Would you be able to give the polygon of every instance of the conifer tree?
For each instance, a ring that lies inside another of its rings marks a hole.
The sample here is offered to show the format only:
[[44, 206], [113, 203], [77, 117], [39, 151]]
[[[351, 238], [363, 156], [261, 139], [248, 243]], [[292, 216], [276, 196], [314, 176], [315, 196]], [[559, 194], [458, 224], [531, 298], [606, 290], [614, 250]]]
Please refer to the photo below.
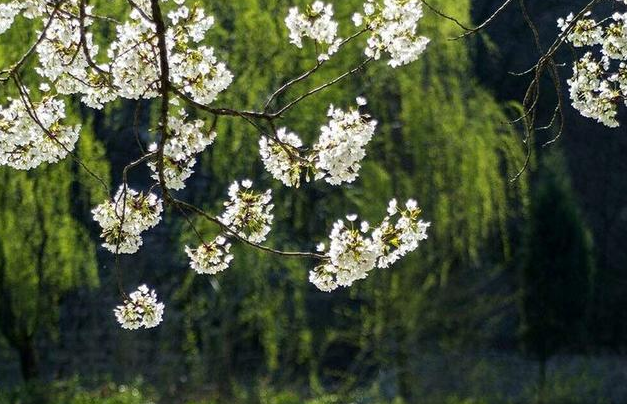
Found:
[[544, 158], [540, 166], [538, 183], [534, 188], [529, 217], [526, 241], [526, 256], [521, 273], [521, 334], [525, 349], [539, 361], [539, 395], [543, 399], [547, 361], [559, 351], [584, 345], [594, 272], [591, 236], [582, 218], [573, 195], [564, 166], [563, 158], [558, 153]]

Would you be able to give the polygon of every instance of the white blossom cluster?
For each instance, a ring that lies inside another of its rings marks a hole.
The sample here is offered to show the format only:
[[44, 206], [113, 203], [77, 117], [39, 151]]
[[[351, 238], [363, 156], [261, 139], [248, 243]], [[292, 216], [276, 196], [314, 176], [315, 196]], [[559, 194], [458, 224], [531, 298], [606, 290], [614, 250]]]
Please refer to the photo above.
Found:
[[100, 204], [92, 210], [93, 217], [102, 229], [101, 236], [104, 240], [102, 246], [114, 253], [125, 254], [132, 254], [138, 251], [143, 242], [141, 233], [156, 226], [160, 222], [163, 209], [162, 202], [155, 194], [151, 193], [145, 195], [122, 185], [113, 199]]
[[419, 219], [421, 211], [418, 207], [416, 201], [411, 199], [406, 202], [405, 209], [399, 209], [395, 198], [389, 202], [387, 211], [388, 215], [384, 219], [380, 225], [373, 231], [372, 236], [376, 244], [383, 246], [382, 254], [379, 257], [377, 265], [380, 268], [386, 268], [408, 253], [415, 250], [418, 246], [420, 241], [427, 239], [427, 230], [430, 224]]
[[233, 76], [224, 63], [218, 61], [213, 47], [199, 46], [196, 50], [190, 46], [199, 42], [204, 38], [206, 33], [214, 25], [214, 17], [206, 16], [203, 9], [196, 6], [190, 8], [181, 4], [177, 9], [168, 14], [172, 24], [167, 33], [168, 39], [168, 51], [171, 52], [168, 58], [170, 65], [170, 79], [175, 86], [179, 88], [195, 101], [204, 104], [208, 104], [214, 101], [220, 92], [224, 91], [231, 84]]
[[[609, 127], [619, 127], [617, 117], [619, 104], [627, 104], [627, 12], [616, 12], [609, 17], [601, 21], [597, 21], [591, 17], [591, 12], [587, 12], [584, 17], [573, 23], [575, 17], [572, 13], [564, 19], [558, 19], [558, 26], [566, 36], [566, 40], [576, 48], [586, 47], [592, 48], [573, 64], [573, 76], [568, 81], [570, 96], [573, 106], [584, 116], [595, 120]], [[622, 0], [616, 2], [627, 4]]]
[[276, 131], [276, 139], [270, 139], [266, 136], [262, 136], [259, 142], [261, 158], [267, 171], [276, 179], [280, 181], [285, 185], [298, 187], [300, 183], [301, 174], [308, 164], [307, 160], [301, 157], [299, 150], [303, 145], [301, 139], [294, 132], [288, 132], [286, 128], [281, 128]]
[[[271, 225], [273, 220], [271, 198], [271, 191], [269, 190], [262, 194], [252, 191], [252, 181], [244, 179], [241, 183], [236, 181], [230, 186], [228, 192], [230, 200], [224, 203], [226, 211], [216, 219], [226, 227], [225, 234], [233, 232], [252, 243], [262, 243], [271, 229]], [[224, 235], [220, 234], [212, 241], [208, 243], [203, 243], [195, 249], [186, 246], [185, 251], [190, 259], [190, 267], [200, 274], [209, 274], [213, 275], [228, 268], [234, 257], [230, 252], [231, 244]]]
[[[0, 4], [0, 34], [1, 34], [8, 30], [13, 23], [16, 16], [20, 14], [29, 19], [33, 19], [39, 17], [47, 11], [50, 10], [50, 4], [45, 0], [14, 0], [7, 3]], [[76, 5], [76, 0], [65, 0], [68, 4], [75, 7]]]
[[[357, 215], [347, 215], [348, 225], [341, 219], [336, 222], [330, 235], [330, 242], [327, 261], [310, 272], [309, 279], [319, 290], [330, 292], [340, 286], [345, 287], [351, 286], [355, 281], [363, 279], [375, 268], [386, 268], [408, 253], [415, 250], [421, 241], [427, 238], [427, 230], [430, 224], [419, 219], [420, 211], [415, 200], [410, 199], [406, 203], [404, 209], [398, 209], [397, 202], [394, 198], [388, 205], [388, 214], [379, 226], [373, 228], [366, 222], [362, 222], [359, 227], [355, 226]], [[325, 245], [321, 244], [317, 249], [321, 252], [325, 251]]]
[[591, 53], [586, 53], [581, 59], [575, 62], [573, 69], [573, 77], [568, 80], [570, 96], [574, 107], [584, 116], [589, 118], [593, 118], [609, 127], [617, 127], [619, 124], [616, 118], [617, 114], [617, 100], [621, 99], [621, 86], [625, 85], [624, 78], [618, 81], [618, 87], [609, 79], [605, 79], [606, 67], [602, 62], [595, 60]]
[[228, 268], [229, 264], [233, 259], [233, 255], [229, 253], [231, 247], [231, 243], [227, 242], [226, 238], [222, 236], [218, 236], [216, 239], [209, 243], [204, 243], [196, 249], [193, 249], [187, 246], [184, 248], [190, 260], [190, 266], [199, 274], [209, 274], [213, 275]]
[[383, 0], [382, 5], [380, 1], [366, 0], [363, 14], [356, 12], [353, 16], [353, 21], [356, 26], [361, 26], [365, 23], [367, 29], [371, 31], [365, 52], [368, 57], [372, 57], [376, 60], [380, 59], [382, 52], [386, 52], [390, 57], [388, 64], [393, 68], [413, 62], [424, 52], [430, 40], [426, 37], [417, 35], [418, 23], [423, 16], [422, 4], [421, 0]]
[[1, 34], [8, 30], [11, 26], [15, 18], [21, 10], [21, 5], [15, 1], [10, 3], [4, 4], [0, 4], [0, 34]]
[[158, 301], [155, 290], [151, 290], [145, 285], [141, 285], [125, 299], [122, 305], [117, 306], [114, 310], [115, 317], [123, 329], [135, 330], [141, 328], [154, 328], [162, 322], [165, 305]]
[[[49, 1], [45, 0], [17, 0], [13, 2], [19, 4], [23, 11], [22, 15], [27, 18], [31, 19], [39, 17], [49, 12], [51, 5]], [[68, 0], [64, 3], [70, 6], [75, 7], [79, 6], [77, 0]]]
[[234, 78], [224, 63], [219, 62], [214, 54], [214, 49], [210, 47], [202, 46], [194, 50], [188, 49], [183, 53], [174, 53], [171, 58], [172, 65], [170, 73], [172, 82], [177, 86], [182, 88], [193, 100], [199, 103], [208, 104], [212, 102], [217, 98], [218, 94], [228, 88]]
[[187, 42], [189, 37], [193, 42], [198, 43], [204, 38], [207, 31], [213, 26], [215, 21], [213, 16], [207, 16], [202, 8], [200, 8], [196, 3], [191, 9], [184, 4], [184, 1], [179, 0], [175, 3], [178, 3], [178, 7], [168, 13], [168, 17], [174, 26], [180, 27], [180, 30], [177, 32], [179, 47], [182, 42]]
[[[261, 158], [267, 171], [276, 179], [281, 181], [287, 186], [299, 186], [303, 172], [306, 172], [306, 181], [310, 180], [310, 172], [314, 173], [314, 179], [324, 179], [332, 185], [337, 185], [355, 180], [361, 167], [360, 163], [366, 155], [365, 147], [371, 140], [376, 128], [377, 122], [368, 116], [360, 113], [358, 108], [352, 108], [347, 112], [331, 105], [328, 110], [329, 123], [321, 127], [321, 135], [309, 154], [300, 153], [303, 143], [298, 135], [283, 128], [277, 130], [274, 137], [263, 136], [259, 142]], [[366, 100], [362, 97], [357, 97], [358, 107], [366, 105]]]
[[[92, 34], [87, 31], [82, 39], [77, 0], [67, 0], [60, 5], [36, 50], [40, 61], [37, 71], [42, 77], [51, 80], [58, 92], [64, 94], [82, 94], [81, 100], [87, 105], [94, 108], [102, 108], [103, 104], [121, 97], [129, 99], [150, 99], [159, 95], [160, 77], [159, 51], [155, 25], [152, 20], [150, 1], [136, 1], [129, 15], [129, 20], [116, 25], [115, 37], [107, 49], [107, 63], [95, 63], [100, 48], [93, 43]], [[170, 76], [173, 85], [196, 101], [202, 103], [210, 103], [232, 83], [232, 75], [223, 63], [218, 62], [213, 48], [205, 46], [194, 48], [190, 46], [203, 40], [207, 31], [214, 23], [213, 17], [205, 15], [204, 10], [196, 5], [188, 9], [181, 0], [176, 0], [177, 7], [167, 15], [171, 23], [167, 28], [166, 37]], [[31, 18], [38, 17], [44, 14], [51, 15], [54, 9], [54, 3], [35, 0], [16, 1], [0, 6], [0, 34], [9, 28], [16, 14], [23, 10], [24, 15]], [[94, 20], [88, 16], [83, 22], [84, 28], [90, 27]], [[89, 16], [94, 8], [86, 5], [85, 12]], [[90, 60], [85, 56], [86, 48]]]
[[[163, 152], [164, 158], [164, 174], [166, 187], [170, 189], [179, 190], [185, 188], [185, 181], [194, 173], [193, 168], [196, 164], [196, 160], [195, 156], [205, 150], [208, 145], [212, 144], [216, 136], [216, 132], [204, 130], [205, 123], [201, 120], [194, 120], [190, 122], [185, 122], [186, 114], [182, 109], [179, 117], [172, 115], [168, 116], [168, 126], [169, 136], [164, 146]], [[159, 181], [157, 165], [156, 161], [152, 161], [147, 164], [153, 173], [152, 178]], [[157, 143], [154, 143], [149, 146], [149, 152], [156, 152], [158, 147]]]
[[[353, 228], [351, 224], [348, 228], [342, 220], [338, 220], [334, 225], [330, 237], [330, 244], [328, 254], [331, 262], [336, 269], [336, 283], [340, 286], [350, 286], [355, 281], [366, 278], [368, 274], [375, 266], [381, 248], [372, 238], [364, 236], [360, 228]], [[346, 219], [352, 224], [356, 219], [356, 215], [349, 215]], [[367, 230], [365, 226], [363, 230]]]
[[[159, 55], [155, 25], [151, 18], [150, 2], [145, 0], [134, 2], [128, 21], [116, 25], [115, 37], [107, 49], [108, 63], [96, 63], [100, 49], [93, 41], [92, 35], [87, 29], [93, 22], [91, 6], [86, 6], [82, 35], [78, 0], [67, 0], [59, 4], [42, 0], [16, 0], [5, 4], [0, 4], [0, 34], [8, 30], [18, 14], [30, 19], [45, 16], [50, 19], [44, 34], [35, 49], [40, 63], [35, 69], [42, 78], [50, 82], [59, 94], [80, 94], [82, 103], [93, 108], [102, 108], [104, 104], [120, 97], [131, 99], [152, 98], [159, 95], [160, 77]], [[63, 102], [46, 96], [33, 110], [14, 100], [7, 108], [0, 108], [2, 119], [0, 127], [0, 163], [21, 169], [31, 169], [44, 162], [55, 162], [63, 158], [73, 149], [78, 138], [80, 126], [65, 127], [58, 121], [65, 116]], [[177, 7], [167, 15], [172, 24], [167, 28], [166, 37], [171, 84], [198, 103], [210, 103], [231, 84], [232, 76], [224, 64], [217, 61], [213, 47], [200, 46], [196, 49], [190, 45], [200, 42], [214, 23], [213, 17], [205, 15], [204, 10], [196, 6], [189, 8], [180, 0], [175, 0]], [[187, 131], [192, 124], [184, 124], [169, 145], [176, 149], [176, 141], [187, 141], [187, 156], [165, 152], [169, 186], [177, 190], [184, 186], [183, 181], [190, 175], [195, 161], [193, 155], [203, 150], [212, 140], [212, 134], [194, 134], [192, 138]], [[46, 94], [51, 87], [46, 81], [39, 87]]]
[[[576, 22], [573, 28], [567, 36], [568, 40], [572, 45], [577, 47], [590, 46], [602, 43], [603, 35], [603, 27], [594, 20], [589, 18], [592, 12], [587, 12], [585, 15], [586, 18], [581, 19]], [[557, 24], [563, 34], [567, 30], [572, 23], [575, 17], [573, 13], [570, 13], [565, 19], [563, 18], [558, 19]]]
[[[117, 96], [109, 84], [107, 77], [90, 67], [81, 44], [81, 37], [80, 20], [65, 12], [72, 9], [69, 3], [61, 6], [64, 12], [60, 12], [51, 22], [42, 40], [36, 49], [39, 59], [40, 65], [35, 69], [40, 76], [53, 82], [57, 91], [62, 94], [82, 94], [82, 103], [93, 108], [102, 108], [104, 103], [114, 100]], [[86, 32], [84, 37], [85, 45], [91, 59], [97, 56], [99, 47], [93, 43], [92, 33]], [[85, 18], [84, 23], [85, 27], [89, 27], [93, 21], [89, 18]], [[85, 13], [91, 13], [93, 7], [88, 6]], [[103, 64], [99, 69], [107, 69]]]
[[150, 8], [147, 4], [142, 11], [134, 8], [129, 15], [130, 20], [116, 26], [116, 37], [107, 50], [107, 55], [111, 62], [109, 68], [114, 86], [119, 96], [128, 99], [147, 99], [158, 96], [160, 70], [159, 65], [158, 42], [155, 25], [141, 14], [150, 15]]
[[[207, 104], [213, 102], [219, 93], [223, 91], [231, 84], [233, 76], [223, 63], [219, 62], [212, 47], [202, 46], [194, 47], [205, 37], [206, 33], [214, 24], [214, 17], [205, 15], [204, 9], [197, 6], [189, 8], [180, 1], [176, 1], [178, 5], [176, 9], [167, 14], [172, 24], [167, 28], [166, 37], [169, 68], [169, 79], [173, 85], [197, 102]], [[155, 24], [142, 15], [152, 15], [147, 2], [143, 14], [136, 10], [130, 13], [132, 21], [118, 28], [118, 39], [109, 50], [109, 56], [113, 62], [113, 74], [115, 83], [125, 89], [125, 93], [120, 95], [126, 98], [152, 98], [158, 95], [160, 69]]]
[[240, 183], [236, 181], [229, 187], [228, 194], [231, 200], [224, 202], [225, 210], [222, 215], [218, 218], [221, 223], [236, 231], [239, 236], [244, 238], [253, 243], [259, 243], [264, 241], [271, 228], [273, 220], [273, 216], [271, 212], [274, 206], [271, 202], [272, 198], [270, 189], [263, 193], [257, 193], [252, 190], [252, 181], [248, 180], [244, 180]]
[[338, 24], [333, 18], [334, 13], [332, 4], [326, 4], [321, 1], [316, 1], [312, 4], [307, 6], [305, 12], [301, 13], [297, 6], [290, 8], [289, 13], [285, 20], [286, 25], [289, 31], [290, 42], [300, 48], [303, 46], [302, 42], [303, 38], [308, 38], [312, 39], [319, 45], [323, 45], [325, 50], [318, 57], [319, 61], [327, 60], [332, 54], [336, 53], [343, 39], [337, 37]]
[[79, 136], [80, 125], [72, 126], [63, 125], [61, 120], [65, 118], [65, 105], [63, 101], [50, 97], [44, 97], [41, 102], [34, 105], [32, 109], [28, 109], [22, 100], [10, 100], [9, 106], [4, 108], [0, 105], [0, 165], [5, 165], [22, 170], [28, 170], [36, 167], [45, 162], [54, 163], [64, 158], [68, 153], [72, 151]]
[[[172, 24], [167, 28], [166, 36], [167, 56], [169, 64], [169, 79], [174, 86], [197, 102], [208, 104], [214, 101], [219, 93], [225, 90], [232, 82], [232, 75], [225, 65], [216, 59], [214, 48], [205, 46], [193, 47], [201, 41], [214, 23], [214, 17], [205, 15], [203, 8], [196, 6], [189, 8], [178, 1], [178, 7], [167, 15]], [[117, 37], [108, 50], [108, 55], [112, 62], [111, 72], [115, 86], [120, 89], [119, 95], [125, 98], [135, 99], [156, 97], [159, 92], [160, 63], [155, 23], [144, 17], [152, 15], [147, 1], [144, 8], [140, 5], [141, 10], [135, 9], [130, 14], [131, 21], [117, 27]]]
[[[359, 109], [353, 108], [346, 112], [331, 105], [327, 114], [331, 118], [327, 125], [321, 127], [321, 134], [314, 148], [315, 157], [316, 179], [324, 178], [329, 184], [336, 185], [346, 182], [351, 183], [357, 178], [361, 160], [366, 156], [365, 147], [373, 137], [377, 123], [375, 120], [371, 120], [365, 115], [360, 114]], [[357, 99], [358, 105], [365, 105], [365, 100], [361, 97]]]

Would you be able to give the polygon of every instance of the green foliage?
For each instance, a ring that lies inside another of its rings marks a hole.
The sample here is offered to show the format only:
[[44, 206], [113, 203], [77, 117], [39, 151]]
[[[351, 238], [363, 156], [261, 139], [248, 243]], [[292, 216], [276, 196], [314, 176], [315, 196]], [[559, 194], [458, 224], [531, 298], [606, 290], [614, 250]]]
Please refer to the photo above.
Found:
[[[90, 119], [81, 116], [68, 107], [68, 123], [82, 123], [83, 129], [75, 153], [101, 180], [96, 179], [70, 157], [58, 164], [42, 166], [35, 170], [23, 172], [4, 167], [0, 168], [0, 295], [0, 332], [21, 355], [27, 355], [34, 362], [22, 371], [36, 373], [36, 355], [33, 344], [43, 331], [55, 338], [60, 299], [69, 291], [82, 286], [92, 287], [99, 284], [95, 244], [84, 224], [92, 206], [103, 199], [107, 193], [103, 187], [109, 183], [109, 167], [102, 144], [95, 139]], [[5, 66], [17, 60], [23, 46], [27, 46], [35, 30], [31, 27], [4, 33], [0, 65]], [[10, 86], [4, 85], [0, 88], [1, 95], [13, 94]], [[35, 71], [28, 71], [23, 78], [26, 82], [36, 76]], [[23, 32], [28, 32], [25, 39], [21, 36]], [[26, 378], [35, 375], [23, 373]]]
[[73, 217], [70, 196], [72, 181], [67, 165], [42, 170], [36, 174], [18, 173], [4, 169], [1, 171], [3, 186], [0, 202], [0, 213], [3, 225], [0, 230], [3, 296], [7, 296], [7, 303], [12, 309], [12, 314], [21, 325], [21, 331], [31, 336], [39, 324], [50, 324], [51, 320], [45, 317], [55, 314], [44, 308], [57, 306], [59, 295], [80, 284], [95, 284], [97, 280], [94, 248], [85, 230]]
[[[60, 299], [65, 293], [80, 286], [94, 286], [98, 284], [97, 264], [94, 244], [81, 220], [81, 213], [97, 197], [102, 198], [103, 192], [91, 187], [89, 183], [80, 183], [81, 175], [77, 172], [79, 168], [69, 160], [59, 164], [40, 168], [32, 172], [19, 172], [5, 168], [0, 169], [2, 188], [0, 192], [0, 290], [2, 301], [0, 308], [0, 330], [12, 345], [24, 350], [23, 344], [31, 344], [39, 332], [45, 330], [54, 337]], [[79, 148], [79, 154], [95, 154], [93, 149], [95, 140], [88, 133], [84, 133]], [[106, 164], [101, 160], [100, 165], [106, 168]]]
[[0, 404], [155, 404], [154, 393], [150, 393], [151, 389], [139, 380], [129, 385], [121, 385], [111, 382], [106, 383], [91, 389], [82, 386], [78, 377], [73, 379], [46, 384], [29, 384], [5, 393], [0, 393]]
[[[389, 404], [410, 404], [399, 396], [388, 397], [376, 389], [357, 389], [353, 391], [341, 393], [337, 392], [305, 393], [294, 389], [275, 389], [264, 387], [254, 391], [243, 391], [232, 396], [220, 398], [217, 394], [210, 393], [202, 394], [196, 393], [196, 398], [182, 397], [167, 398], [158, 394], [153, 387], [140, 379], [127, 384], [121, 384], [109, 381], [94, 383], [87, 383], [77, 377], [68, 380], [42, 384], [32, 383], [14, 388], [0, 393], [0, 404], [165, 404]], [[584, 373], [575, 375], [557, 374], [548, 381], [546, 401], [552, 404], [607, 404], [611, 402], [602, 398], [600, 379], [590, 374]], [[426, 404], [511, 404], [531, 402], [534, 392], [530, 390], [517, 399], [496, 398], [493, 394], [460, 395], [452, 393], [437, 397], [424, 394], [419, 402]]]
[[544, 401], [553, 404], [608, 404], [612, 401], [604, 396], [602, 385], [602, 379], [592, 372], [584, 372], [584, 373], [572, 376], [568, 376], [561, 374], [552, 375], [547, 382], [544, 393]]
[[[472, 79], [472, 67], [466, 44], [446, 40], [456, 32], [452, 25], [427, 14], [423, 32], [434, 39], [424, 57], [413, 65], [393, 70], [381, 63], [372, 65], [364, 77], [352, 77], [299, 105], [280, 122], [311, 143], [317, 136], [329, 104], [349, 106], [359, 94], [369, 99], [368, 107], [380, 124], [357, 182], [345, 188], [333, 188], [321, 183], [305, 184], [299, 189], [285, 189], [268, 176], [259, 162], [256, 130], [241, 120], [227, 118], [219, 120], [217, 141], [204, 155], [189, 196], [215, 214], [220, 211], [229, 181], [251, 176], [258, 187], [273, 187], [276, 219], [270, 244], [285, 249], [311, 249], [328, 235], [333, 221], [353, 211], [373, 223], [383, 217], [388, 199], [416, 197], [423, 208], [425, 219], [433, 222], [429, 238], [418, 251], [388, 270], [374, 272], [367, 281], [330, 295], [319, 292], [306, 281], [313, 262], [279, 259], [238, 246], [231, 269], [211, 279], [190, 274], [176, 294], [177, 305], [185, 311], [186, 336], [185, 349], [195, 354], [194, 373], [225, 386], [232, 386], [232, 380], [244, 365], [244, 378], [254, 374], [268, 375], [275, 383], [299, 381], [315, 389], [329, 382], [355, 383], [367, 375], [370, 364], [404, 368], [420, 340], [430, 335], [441, 348], [457, 348], [493, 338], [500, 332], [500, 317], [512, 303], [512, 290], [496, 290], [490, 286], [511, 277], [512, 263], [517, 256], [518, 221], [527, 207], [527, 177], [508, 183], [523, 163], [523, 151], [504, 111], [487, 91]], [[256, 110], [262, 107], [269, 91], [312, 66], [313, 49], [298, 50], [285, 45], [287, 35], [281, 17], [287, 13], [288, 4], [278, 1], [236, 0], [227, 3], [206, 2], [215, 14], [219, 27], [210, 33], [210, 41], [218, 46], [235, 76], [235, 84], [215, 103]], [[330, 80], [364, 58], [358, 46], [349, 48], [309, 80], [278, 98], [277, 105], [284, 104], [307, 89]], [[469, 21], [469, 1], [439, 1], [434, 5]], [[338, 15], [349, 15], [360, 6], [360, 1], [335, 2]], [[398, 385], [404, 395], [411, 387], [411, 372]], [[190, 230], [181, 238], [185, 244], [199, 243]], [[208, 238], [217, 230], [210, 225], [197, 225]], [[262, 354], [253, 367], [246, 365], [259, 348]], [[492, 289], [478, 297], [477, 290]]]

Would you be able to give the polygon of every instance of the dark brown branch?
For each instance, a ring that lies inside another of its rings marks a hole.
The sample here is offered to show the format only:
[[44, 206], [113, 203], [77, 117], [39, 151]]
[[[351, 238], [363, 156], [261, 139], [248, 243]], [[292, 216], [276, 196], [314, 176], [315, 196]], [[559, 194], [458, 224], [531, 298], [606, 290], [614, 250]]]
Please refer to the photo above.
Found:
[[[290, 87], [297, 83], [306, 79], [316, 72], [319, 68], [323, 66], [326, 62], [325, 60], [321, 61], [317, 61], [315, 66], [309, 70], [305, 72], [299, 76], [290, 80], [283, 85], [274, 92], [271, 95], [266, 102], [264, 108], [264, 112], [267, 112], [273, 100], [278, 96], [284, 92]], [[362, 34], [367, 31], [367, 29], [363, 29], [343, 40], [338, 47], [338, 51], [345, 45]]]
[[367, 59], [360, 64], [356, 67], [346, 72], [332, 80], [309, 91], [301, 95], [283, 107], [278, 111], [273, 114], [279, 116], [286, 112], [300, 102], [305, 99], [333, 85], [347, 77], [355, 73], [364, 68], [367, 64], [373, 60], [373, 57]]
[[85, 58], [89, 66], [99, 73], [104, 75], [108, 77], [109, 73], [100, 68], [92, 59], [88, 49], [85, 23], [86, 13], [85, 9], [87, 0], [81, 0], [79, 4], [79, 20], [80, 40], [80, 44]]
[[455, 17], [447, 14], [441, 11], [426, 1], [422, 0], [422, 2], [428, 8], [435, 14], [443, 18], [453, 22], [459, 27], [465, 31], [464, 33], [458, 36], [450, 39], [456, 40], [461, 39], [474, 34], [484, 29], [492, 23], [514, 0], [507, 0], [502, 3], [491, 15], [480, 24], [473, 28], [468, 27], [460, 21]]
[[238, 117], [242, 117], [244, 116], [252, 118], [269, 120], [277, 118], [276, 114], [252, 111], [240, 111], [233, 109], [220, 107], [216, 108], [203, 104], [199, 103], [191, 98], [178, 88], [171, 87], [171, 91], [188, 104], [192, 106], [215, 115]]
[[527, 168], [530, 161], [532, 150], [532, 138], [536, 116], [536, 110], [540, 97], [541, 79], [547, 68], [558, 97], [558, 103], [557, 107], [560, 118], [560, 126], [558, 132], [554, 138], [543, 145], [545, 146], [551, 144], [560, 137], [564, 127], [563, 106], [563, 101], [561, 97], [561, 87], [558, 69], [553, 57], [557, 52], [567, 41], [568, 35], [574, 30], [577, 23], [589, 11], [603, 0], [592, 0], [576, 15], [560, 35], [555, 40], [544, 53], [542, 51], [538, 32], [527, 11], [525, 5], [524, 0], [519, 0], [521, 7], [521, 11], [526, 22], [533, 34], [536, 47], [540, 51], [541, 55], [538, 61], [535, 65], [523, 72], [516, 75], [522, 75], [533, 73], [533, 77], [527, 89], [522, 103], [523, 107], [523, 111], [522, 116], [512, 122], [524, 121], [525, 137], [523, 142], [527, 151], [525, 161], [522, 167], [516, 175], [512, 178], [512, 182], [517, 180]]
[[441, 17], [450, 21], [454, 22], [457, 26], [465, 31], [470, 31], [474, 29], [469, 27], [468, 27], [458, 20], [456, 17], [448, 15], [443, 12], [432, 5], [428, 2], [424, 0], [422, 0], [422, 3], [430, 10], [435, 14]]
[[[137, 11], [144, 19], [150, 22], [154, 22], [154, 17], [155, 19], [154, 13], [154, 9], [152, 10], [153, 14], [152, 18], [148, 15], [145, 12], [135, 1], [131, 0], [127, 0], [127, 1], [131, 7]], [[163, 18], [161, 18], [162, 23], [163, 22]]]
[[151, 9], [156, 31], [160, 70], [160, 92], [161, 98], [159, 124], [161, 131], [161, 137], [157, 153], [157, 168], [159, 180], [166, 203], [170, 198], [164, 174], [164, 149], [169, 137], [168, 128], [169, 98], [170, 85], [169, 80], [169, 65], [167, 52], [166, 29], [159, 2], [159, 0], [151, 0]]
[[193, 205], [183, 201], [175, 199], [172, 199], [172, 203], [199, 215], [207, 220], [216, 224], [227, 234], [248, 245], [260, 250], [278, 255], [290, 257], [312, 258], [314, 259], [325, 260], [329, 258], [324, 255], [308, 252], [290, 252], [278, 250], [249, 241], [248, 239], [239, 235], [237, 231], [224, 224], [217, 218], [208, 214], [203, 210]]

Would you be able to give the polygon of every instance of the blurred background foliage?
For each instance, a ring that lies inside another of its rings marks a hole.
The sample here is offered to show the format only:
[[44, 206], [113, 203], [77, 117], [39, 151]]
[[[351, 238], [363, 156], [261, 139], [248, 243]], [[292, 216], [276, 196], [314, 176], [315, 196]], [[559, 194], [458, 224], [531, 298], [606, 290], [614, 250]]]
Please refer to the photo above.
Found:
[[[302, 103], [281, 122], [311, 143], [324, 121], [329, 103], [344, 107], [360, 95], [368, 97], [370, 112], [380, 123], [357, 182], [338, 189], [319, 183], [286, 190], [265, 172], [258, 156], [257, 133], [241, 120], [222, 118], [218, 123], [218, 140], [204, 154], [181, 197], [218, 213], [230, 182], [247, 177], [274, 191], [276, 223], [268, 244], [285, 249], [311, 249], [326, 237], [334, 220], [354, 211], [373, 223], [384, 214], [388, 199], [415, 197], [432, 225], [429, 238], [415, 253], [387, 270], [380, 270], [349, 289], [328, 294], [317, 291], [306, 279], [313, 262], [275, 257], [237, 245], [233, 267], [215, 277], [199, 276], [189, 269], [183, 247], [198, 241], [177, 210], [167, 212], [165, 221], [148, 235], [139, 254], [120, 258], [120, 272], [114, 270], [114, 257], [98, 247], [98, 233], [88, 210], [106, 196], [105, 190], [72, 159], [26, 173], [0, 168], [0, 403], [269, 403], [409, 403], [468, 404], [514, 402], [610, 403], [627, 401], [624, 370], [626, 286], [624, 236], [627, 231], [625, 159], [627, 140], [621, 131], [596, 127], [571, 114], [562, 141], [548, 149], [534, 148], [531, 166], [517, 181], [511, 182], [526, 158], [519, 128], [506, 123], [515, 115], [526, 82], [505, 72], [525, 68], [538, 56], [518, 10], [514, 8], [486, 33], [469, 41], [450, 41], [459, 29], [427, 11], [421, 32], [433, 40], [420, 62], [395, 70], [381, 63]], [[216, 104], [259, 109], [271, 90], [312, 65], [314, 50], [289, 47], [283, 20], [289, 6], [304, 1], [262, 0], [203, 1], [218, 22], [207, 38], [235, 75], [235, 82]], [[154, 140], [151, 102], [119, 101], [98, 112], [73, 101], [73, 119], [84, 124], [76, 154], [113, 189], [119, 184], [123, 166], [141, 155], [135, 137], [146, 143]], [[155, 287], [166, 304], [165, 322], [156, 330], [132, 332], [119, 330], [111, 311], [118, 302], [118, 283], [128, 290], [143, 282]], [[483, 19], [500, 3], [496, 0], [431, 0], [434, 6], [468, 24]], [[310, 80], [278, 99], [279, 105], [312, 85], [323, 83], [358, 64], [363, 57], [360, 48], [352, 46]], [[528, 1], [532, 14], [549, 40], [556, 32], [554, 20], [583, 1]], [[4, 66], [14, 61], [33, 39], [33, 29], [25, 22], [2, 37], [0, 63]], [[346, 22], [362, 0], [348, 0], [334, 3], [338, 18]], [[125, 13], [124, 2], [91, 1], [111, 17]], [[129, 179], [133, 188], [148, 187], [148, 170], [138, 169]], [[96, 41], [103, 43], [113, 27], [96, 23]], [[218, 230], [200, 221], [195, 225], [209, 236]], [[32, 71], [23, 78], [36, 90], [38, 79]], [[553, 111], [551, 96], [541, 103], [540, 111]], [[2, 87], [2, 96], [11, 95], [11, 88]]]

